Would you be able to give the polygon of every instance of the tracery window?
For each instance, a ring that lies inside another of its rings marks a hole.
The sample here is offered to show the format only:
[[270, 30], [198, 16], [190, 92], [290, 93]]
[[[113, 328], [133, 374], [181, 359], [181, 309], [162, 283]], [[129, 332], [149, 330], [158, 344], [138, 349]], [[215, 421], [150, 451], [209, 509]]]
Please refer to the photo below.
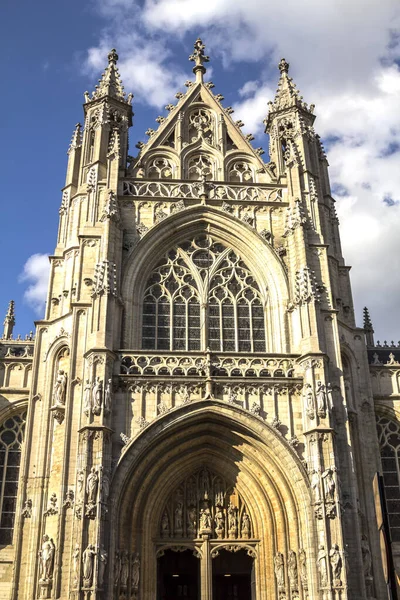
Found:
[[189, 241], [185, 241], [168, 252], [153, 270], [147, 282], [143, 302], [142, 348], [158, 350], [201, 350], [208, 346], [213, 351], [254, 352], [265, 352], [266, 346], [264, 304], [259, 287], [247, 266], [237, 253], [207, 235], [202, 234]]
[[229, 181], [234, 182], [238, 182], [243, 183], [241, 182], [249, 183], [254, 181], [253, 169], [251, 168], [250, 164], [244, 161], [237, 161], [230, 166], [228, 177]]
[[389, 419], [383, 416], [377, 416], [377, 422], [378, 438], [379, 440], [383, 474], [384, 485], [391, 537], [394, 542], [400, 542], [400, 447], [400, 422]]
[[213, 163], [206, 155], [202, 155], [191, 158], [188, 165], [188, 178], [191, 180], [200, 180], [204, 177], [207, 181], [213, 179]]
[[0, 545], [12, 544], [12, 540], [15, 517], [21, 455], [21, 449], [24, 436], [26, 417], [26, 411], [8, 418], [0, 427]]
[[190, 113], [189, 119], [189, 138], [190, 142], [193, 142], [200, 138], [204, 139], [206, 141], [210, 144], [213, 144], [213, 120], [211, 115], [209, 111], [203, 108], [199, 108]]
[[173, 175], [173, 167], [171, 163], [165, 158], [160, 158], [160, 157], [153, 160], [151, 164], [148, 168], [148, 177], [151, 179], [171, 179]]

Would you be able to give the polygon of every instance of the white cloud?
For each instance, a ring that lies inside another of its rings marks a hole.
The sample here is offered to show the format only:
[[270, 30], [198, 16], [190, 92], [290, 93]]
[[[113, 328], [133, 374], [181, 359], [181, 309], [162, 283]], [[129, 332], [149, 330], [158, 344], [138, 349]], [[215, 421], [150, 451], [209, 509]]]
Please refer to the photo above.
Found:
[[24, 293], [24, 299], [30, 307], [31, 306], [37, 315], [42, 316], [43, 314], [46, 300], [49, 274], [50, 266], [48, 256], [47, 254], [41, 254], [37, 253], [30, 256], [25, 263], [18, 282], [28, 284], [28, 286]]

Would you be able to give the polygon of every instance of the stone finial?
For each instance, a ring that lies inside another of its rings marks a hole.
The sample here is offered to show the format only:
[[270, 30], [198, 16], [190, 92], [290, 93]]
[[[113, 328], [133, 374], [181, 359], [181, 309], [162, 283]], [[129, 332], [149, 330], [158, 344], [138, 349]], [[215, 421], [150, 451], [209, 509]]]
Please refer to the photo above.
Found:
[[119, 57], [117, 53], [115, 48], [113, 48], [108, 55], [108, 60], [109, 64], [114, 64], [114, 66], [117, 62]]
[[77, 123], [74, 130], [70, 144], [68, 149], [68, 153], [82, 146], [82, 127], [80, 123]]
[[279, 71], [280, 69], [281, 74], [290, 72], [289, 71], [289, 63], [284, 59], [286, 58], [282, 58], [279, 63], [278, 65]]
[[201, 83], [203, 82], [203, 76], [206, 72], [206, 68], [204, 67], [204, 63], [209, 62], [209, 57], [204, 54], [205, 46], [199, 37], [194, 44], [194, 52], [189, 56], [189, 60], [195, 62], [195, 66], [193, 67], [193, 71], [196, 76], [196, 82]]
[[365, 332], [366, 336], [367, 347], [368, 346], [374, 346], [374, 331], [372, 323], [370, 317], [369, 311], [367, 307], [364, 307], [363, 312], [363, 328]]
[[15, 324], [15, 304], [12, 299], [9, 303], [8, 309], [5, 318], [4, 322], [3, 339], [11, 339], [13, 333], [13, 329]]

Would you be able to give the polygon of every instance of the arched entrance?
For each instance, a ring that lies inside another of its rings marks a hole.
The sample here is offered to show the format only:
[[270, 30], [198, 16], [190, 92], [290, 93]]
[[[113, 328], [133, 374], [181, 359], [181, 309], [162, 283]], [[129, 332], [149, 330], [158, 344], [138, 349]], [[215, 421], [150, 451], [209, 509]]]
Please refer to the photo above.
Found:
[[[141, 562], [139, 593], [140, 600], [167, 599], [172, 596], [212, 600], [232, 598], [239, 600], [270, 600], [291, 594], [291, 589], [308, 589], [307, 577], [290, 584], [287, 573], [278, 581], [274, 567], [274, 557], [278, 554], [286, 558], [289, 554], [311, 556], [315, 545], [309, 491], [304, 471], [298, 459], [279, 434], [259, 419], [237, 407], [215, 400], [203, 400], [178, 407], [149, 426], [127, 448], [118, 467], [112, 486], [114, 496], [112, 521], [115, 525], [111, 532], [111, 559], [125, 550], [132, 556], [139, 554]], [[316, 581], [312, 560], [306, 564]], [[315, 584], [309, 575], [310, 589]], [[113, 595], [119, 598], [117, 588]]]

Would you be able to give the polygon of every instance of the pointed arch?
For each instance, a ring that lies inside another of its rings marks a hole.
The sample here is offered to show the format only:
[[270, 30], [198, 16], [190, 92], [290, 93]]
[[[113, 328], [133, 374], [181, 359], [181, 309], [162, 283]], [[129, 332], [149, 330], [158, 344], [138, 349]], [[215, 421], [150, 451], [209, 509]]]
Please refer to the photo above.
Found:
[[269, 245], [251, 228], [235, 217], [213, 207], [197, 205], [171, 215], [155, 226], [146, 234], [129, 257], [122, 282], [122, 293], [125, 306], [125, 325], [123, 333], [122, 348], [138, 348], [140, 324], [142, 320], [141, 300], [149, 274], [165, 252], [166, 248], [170, 248], [179, 243], [203, 232], [207, 232], [216, 240], [221, 242], [236, 252], [246, 263], [258, 285], [262, 295], [268, 294], [267, 310], [270, 329], [268, 344], [269, 352], [286, 353], [288, 346], [285, 312], [289, 295], [287, 276], [279, 259]]

